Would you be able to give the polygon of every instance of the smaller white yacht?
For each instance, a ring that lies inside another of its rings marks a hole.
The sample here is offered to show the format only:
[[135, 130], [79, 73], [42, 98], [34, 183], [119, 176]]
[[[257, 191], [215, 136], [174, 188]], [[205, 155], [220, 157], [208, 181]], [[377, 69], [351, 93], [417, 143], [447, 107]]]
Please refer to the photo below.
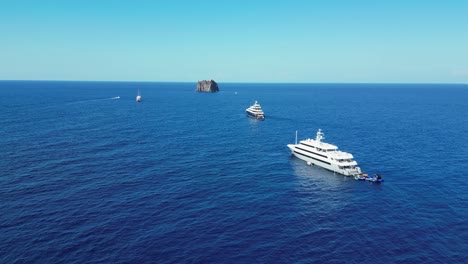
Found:
[[249, 117], [254, 118], [260, 120], [264, 120], [265, 118], [264, 112], [263, 111], [260, 105], [256, 100], [254, 104], [255, 105], [253, 105], [246, 109], [246, 112]]
[[357, 163], [354, 159], [352, 154], [338, 150], [338, 146], [323, 142], [324, 136], [320, 128], [316, 135], [316, 139], [311, 139], [301, 140], [298, 145], [297, 140], [297, 130], [296, 133], [296, 143], [287, 145], [293, 155], [300, 159], [305, 161], [309, 165], [313, 164], [334, 172], [347, 176], [352, 176], [356, 177], [362, 175], [361, 170]]

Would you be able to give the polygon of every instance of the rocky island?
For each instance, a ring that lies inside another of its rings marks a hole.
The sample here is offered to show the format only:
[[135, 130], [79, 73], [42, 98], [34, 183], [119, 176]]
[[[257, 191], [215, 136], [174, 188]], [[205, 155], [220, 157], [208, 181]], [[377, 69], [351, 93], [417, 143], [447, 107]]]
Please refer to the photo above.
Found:
[[196, 92], [219, 92], [219, 88], [217, 83], [213, 80], [205, 80], [201, 81], [198, 81], [197, 85]]

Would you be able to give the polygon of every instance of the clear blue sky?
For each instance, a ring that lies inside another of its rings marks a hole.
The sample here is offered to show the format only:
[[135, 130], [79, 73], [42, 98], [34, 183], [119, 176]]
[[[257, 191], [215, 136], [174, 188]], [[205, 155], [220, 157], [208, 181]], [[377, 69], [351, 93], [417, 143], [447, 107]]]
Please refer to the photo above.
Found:
[[468, 1], [462, 0], [390, 1], [338, 0], [270, 1], [203, 1], [156, 1], [110, 1], [106, 0], [46, 1], [0, 0], [0, 80], [104, 80], [127, 81], [193, 81], [212, 78], [220, 82], [379, 82], [468, 83]]

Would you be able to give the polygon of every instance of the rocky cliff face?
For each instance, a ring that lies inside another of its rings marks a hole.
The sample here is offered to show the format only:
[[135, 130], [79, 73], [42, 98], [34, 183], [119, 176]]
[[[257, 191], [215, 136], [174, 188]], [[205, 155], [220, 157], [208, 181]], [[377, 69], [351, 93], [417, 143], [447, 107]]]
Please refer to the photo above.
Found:
[[198, 81], [196, 91], [199, 92], [218, 92], [219, 90], [218, 84], [213, 80], [205, 80], [201, 81]]

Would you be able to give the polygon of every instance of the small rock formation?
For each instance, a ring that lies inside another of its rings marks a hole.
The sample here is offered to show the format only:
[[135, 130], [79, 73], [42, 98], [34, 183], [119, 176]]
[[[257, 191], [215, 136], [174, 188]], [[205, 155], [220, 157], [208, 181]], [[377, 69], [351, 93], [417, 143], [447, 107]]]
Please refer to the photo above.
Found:
[[218, 84], [213, 80], [204, 80], [202, 81], [198, 81], [197, 85], [196, 92], [219, 92]]

